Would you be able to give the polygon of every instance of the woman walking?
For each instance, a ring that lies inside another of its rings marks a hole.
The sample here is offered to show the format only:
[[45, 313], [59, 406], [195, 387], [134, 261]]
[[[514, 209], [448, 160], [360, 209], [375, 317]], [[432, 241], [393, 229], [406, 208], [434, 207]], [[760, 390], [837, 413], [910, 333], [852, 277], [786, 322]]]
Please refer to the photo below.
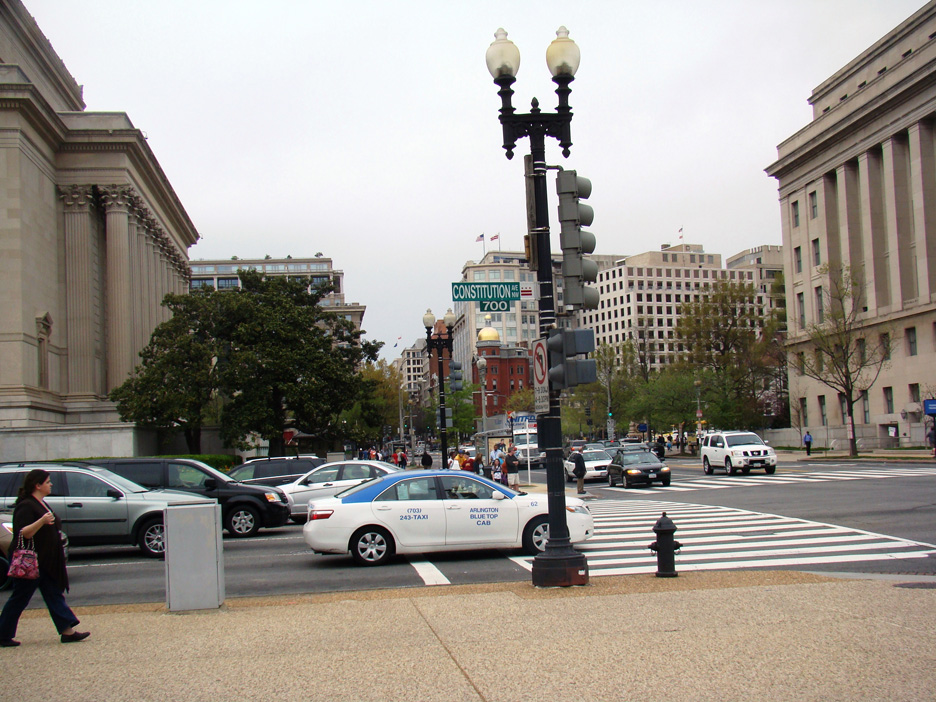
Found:
[[21, 645], [14, 638], [20, 617], [38, 587], [63, 644], [77, 642], [89, 637], [89, 632], [77, 632], [74, 628], [79, 622], [65, 601], [64, 594], [69, 588], [59, 520], [43, 501], [52, 491], [51, 474], [41, 469], [33, 469], [27, 474], [14, 507], [11, 555], [20, 535], [25, 539], [32, 539], [38, 557], [39, 579], [14, 578], [11, 595], [0, 613], [0, 647], [12, 647]]

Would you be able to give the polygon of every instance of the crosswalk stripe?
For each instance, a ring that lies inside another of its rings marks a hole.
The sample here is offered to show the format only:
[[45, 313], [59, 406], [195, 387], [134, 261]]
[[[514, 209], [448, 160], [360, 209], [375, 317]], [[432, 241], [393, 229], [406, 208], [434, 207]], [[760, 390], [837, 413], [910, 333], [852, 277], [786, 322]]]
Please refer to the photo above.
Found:
[[[731, 476], [725, 475], [712, 478], [688, 478], [666, 487], [651, 485], [639, 490], [640, 495], [673, 493], [704, 489], [708, 490], [741, 487], [758, 487], [773, 484], [800, 484], [836, 481], [846, 481], [866, 479], [886, 479], [898, 477], [916, 477], [936, 475], [936, 468], [894, 468], [843, 470], [828, 472], [819, 471], [799, 474], [792, 473], [758, 476]], [[605, 489], [630, 493], [631, 491], [622, 486]]]
[[[651, 573], [656, 570], [656, 556], [648, 547], [655, 538], [652, 527], [664, 510], [677, 526], [676, 538], [683, 545], [676, 558], [677, 570], [707, 570], [764, 567], [786, 567], [821, 564], [920, 558], [936, 554], [936, 545], [825, 523], [725, 507], [650, 500], [635, 501], [607, 500], [588, 504], [595, 522], [595, 533], [592, 539], [575, 546], [588, 558], [589, 570], [592, 575]], [[519, 557], [512, 559], [525, 568], [532, 568], [532, 558]]]

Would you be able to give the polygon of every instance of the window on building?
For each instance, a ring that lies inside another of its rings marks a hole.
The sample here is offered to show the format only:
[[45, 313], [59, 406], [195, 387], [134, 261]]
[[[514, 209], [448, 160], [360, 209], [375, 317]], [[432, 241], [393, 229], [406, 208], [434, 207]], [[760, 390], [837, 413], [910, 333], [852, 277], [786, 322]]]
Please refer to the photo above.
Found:
[[920, 385], [917, 383], [913, 383], [908, 386], [910, 401], [916, 403], [920, 403], [921, 399], [920, 389]]
[[802, 273], [802, 254], [801, 247], [795, 247], [793, 251], [794, 253], [794, 269], [796, 273]]
[[799, 329], [805, 329], [806, 325], [806, 321], [805, 302], [804, 293], [797, 293], [797, 306], [799, 325]]
[[799, 400], [799, 406], [801, 425], [803, 428], [807, 427], [809, 423], [808, 418], [808, 412], [807, 401], [805, 397], [801, 397]]
[[890, 337], [889, 333], [885, 333], [880, 335], [879, 339], [882, 352], [883, 356], [885, 360], [891, 360], [891, 346]]
[[826, 399], [825, 395], [818, 396], [818, 401], [820, 413], [821, 426], [828, 426], [826, 407]]
[[917, 336], [915, 327], [910, 327], [905, 330], [906, 346], [908, 356], [917, 356]]
[[813, 266], [817, 267], [821, 265], [821, 256], [819, 238], [813, 239], [811, 243], [812, 247]]
[[239, 278], [219, 278], [217, 282], [217, 286], [218, 290], [226, 289], [239, 288]]
[[888, 414], [892, 414], [894, 411], [893, 387], [884, 387], [883, 391], [885, 407], [885, 412]]
[[838, 393], [838, 397], [842, 424], [847, 424], [847, 404], [845, 395], [842, 393]]
[[809, 193], [809, 198], [810, 218], [815, 219], [818, 215], [818, 196], [816, 190]]
[[815, 295], [816, 312], [817, 322], [820, 324], [824, 322], [824, 307], [823, 290], [822, 286], [818, 286], [814, 289]]
[[797, 360], [796, 366], [798, 375], [802, 376], [805, 371], [805, 352], [798, 352], [796, 356]]
[[870, 405], [868, 391], [863, 390], [861, 396], [863, 423], [868, 425], [870, 422]]
[[800, 223], [799, 218], [799, 202], [794, 200], [791, 204], [791, 211], [792, 225], [794, 228], [799, 226]]

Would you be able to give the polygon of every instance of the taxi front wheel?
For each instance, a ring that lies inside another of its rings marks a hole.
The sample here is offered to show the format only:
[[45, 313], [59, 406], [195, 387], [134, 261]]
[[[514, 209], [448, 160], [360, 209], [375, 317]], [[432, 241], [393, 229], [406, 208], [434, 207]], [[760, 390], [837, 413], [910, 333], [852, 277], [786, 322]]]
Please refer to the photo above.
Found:
[[527, 525], [524, 531], [523, 538], [523, 549], [529, 555], [536, 556], [544, 551], [548, 539], [549, 531], [548, 517], [545, 515], [541, 515], [531, 520]]
[[356, 563], [360, 565], [371, 566], [381, 565], [391, 558], [394, 552], [394, 541], [387, 531], [379, 527], [362, 527], [352, 536], [350, 547], [351, 554]]

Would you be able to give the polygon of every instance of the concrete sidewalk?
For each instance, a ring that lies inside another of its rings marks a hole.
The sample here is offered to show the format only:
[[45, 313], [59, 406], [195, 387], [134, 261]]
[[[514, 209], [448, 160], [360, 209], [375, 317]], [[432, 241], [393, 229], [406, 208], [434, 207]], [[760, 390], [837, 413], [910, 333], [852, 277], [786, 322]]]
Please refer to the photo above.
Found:
[[929, 700], [936, 688], [936, 591], [930, 582], [906, 584], [877, 580], [841, 580], [813, 574], [777, 571], [690, 572], [673, 579], [638, 576], [592, 578], [588, 587], [544, 590], [522, 583], [325, 594], [271, 599], [231, 599], [219, 610], [181, 614], [167, 613], [162, 605], [78, 608], [77, 613], [93, 636], [81, 644], [61, 645], [44, 610], [29, 610], [20, 622], [20, 648], [0, 650], [3, 700], [46, 700], [322, 700], [507, 701], [520, 700]]

